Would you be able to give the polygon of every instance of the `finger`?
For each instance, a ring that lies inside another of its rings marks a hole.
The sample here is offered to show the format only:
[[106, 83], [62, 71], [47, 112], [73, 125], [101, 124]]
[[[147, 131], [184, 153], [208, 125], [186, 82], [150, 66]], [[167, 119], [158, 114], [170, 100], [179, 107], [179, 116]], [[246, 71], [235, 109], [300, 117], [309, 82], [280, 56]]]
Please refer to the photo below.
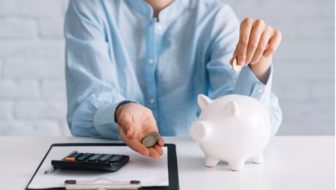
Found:
[[282, 37], [282, 35], [280, 31], [276, 30], [275, 30], [272, 38], [271, 38], [267, 48], [263, 55], [263, 56], [268, 57], [274, 54], [274, 53], [277, 49], [281, 41]]
[[263, 33], [261, 37], [257, 48], [251, 61], [251, 64], [254, 64], [260, 61], [265, 50], [268, 45], [268, 44], [273, 33], [273, 29], [272, 28], [268, 26]]
[[164, 141], [162, 137], [160, 136], [157, 144], [162, 147], [163, 145], [164, 147]]
[[[231, 59], [229, 61], [230, 65], [233, 65], [234, 58], [235, 60], [237, 55], [236, 54], [236, 49], [233, 54]], [[237, 50], [237, 47], [236, 48]]]
[[161, 146], [157, 145], [155, 145], [154, 148], [159, 155], [161, 156], [163, 152], [163, 150]]
[[159, 153], [153, 148], [149, 148], [150, 153], [150, 157], [152, 157], [154, 159], [159, 159], [160, 157]]
[[133, 138], [134, 136], [134, 127], [129, 126], [128, 128], [127, 135], [128, 138]]
[[140, 126], [141, 124], [139, 120], [133, 120], [132, 118], [132, 125], [130, 126], [127, 134], [128, 138], [135, 138], [139, 136], [139, 130], [136, 129], [140, 129], [140, 128], [139, 124]]
[[262, 35], [264, 30], [265, 30], [265, 24], [263, 20], [256, 20], [253, 25], [248, 44], [247, 52], [246, 57], [246, 64], [252, 63], [251, 62], [251, 61], [254, 55], [259, 43], [259, 41]]
[[119, 132], [122, 140], [132, 149], [137, 152], [145, 156], [149, 156], [150, 154], [149, 150], [140, 143], [136, 138], [132, 138], [132, 139], [127, 138], [127, 136], [125, 132], [122, 128], [119, 128]]
[[158, 130], [154, 116], [153, 116], [151, 112], [150, 115], [147, 115], [144, 120], [142, 124], [142, 126], [140, 126], [142, 130], [142, 138], [146, 136], [149, 132], [157, 132], [158, 134]]
[[138, 152], [143, 155], [145, 156], [149, 156], [150, 154], [149, 150], [136, 140], [134, 140], [130, 146], [131, 148], [137, 152]]
[[152, 131], [156, 131], [158, 130], [157, 127], [155, 119], [151, 111], [149, 110], [143, 113], [143, 115], [144, 121], [143, 119], [143, 124], [142, 128], [143, 127], [148, 130]]
[[127, 113], [121, 113], [123, 114], [119, 116], [120, 120], [119, 118], [119, 123], [118, 123], [124, 130], [127, 135], [128, 138], [132, 138], [134, 135], [134, 125], [133, 118]]
[[247, 18], [243, 21], [242, 21], [240, 29], [240, 34], [239, 41], [237, 46], [236, 51], [238, 62], [239, 65], [244, 65], [246, 62], [246, 56], [248, 44], [252, 28], [253, 24], [253, 19], [249, 18]]

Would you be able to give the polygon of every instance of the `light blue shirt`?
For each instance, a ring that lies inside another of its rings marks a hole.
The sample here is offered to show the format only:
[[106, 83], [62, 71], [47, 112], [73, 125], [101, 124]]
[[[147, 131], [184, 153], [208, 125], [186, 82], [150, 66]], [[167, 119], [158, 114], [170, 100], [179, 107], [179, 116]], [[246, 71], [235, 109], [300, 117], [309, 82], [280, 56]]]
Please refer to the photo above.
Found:
[[154, 18], [152, 7], [142, 0], [72, 0], [69, 4], [65, 20], [66, 56], [66, 74], [68, 107], [67, 120], [73, 134], [77, 136], [89, 136], [119, 139], [117, 125], [114, 121], [114, 115], [117, 104], [125, 100], [135, 101], [151, 109], [156, 120], [161, 135], [168, 136], [188, 136], [192, 122], [196, 121], [198, 111], [197, 98], [198, 94], [204, 94], [214, 98], [230, 94], [240, 94], [253, 97], [261, 101], [268, 108], [272, 123], [273, 135], [277, 130], [282, 120], [282, 116], [276, 96], [271, 93], [272, 68], [266, 85], [259, 81], [249, 67], [245, 67], [239, 72], [235, 72], [230, 65], [229, 61], [237, 44], [239, 35], [239, 21], [230, 7], [222, 2], [214, 0], [176, 0], [160, 12], [158, 19]]

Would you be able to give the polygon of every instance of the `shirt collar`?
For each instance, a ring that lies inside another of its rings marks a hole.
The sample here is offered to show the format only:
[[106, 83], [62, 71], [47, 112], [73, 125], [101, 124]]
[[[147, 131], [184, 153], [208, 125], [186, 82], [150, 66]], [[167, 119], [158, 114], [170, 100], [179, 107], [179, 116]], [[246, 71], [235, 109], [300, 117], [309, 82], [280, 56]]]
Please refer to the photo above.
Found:
[[138, 12], [143, 15], [147, 18], [151, 18], [153, 14], [153, 10], [150, 5], [143, 0], [128, 0], [126, 1], [128, 5]]
[[[187, 2], [181, 2], [184, 1], [188, 1], [186, 0], [174, 0], [172, 3], [162, 10], [160, 12], [158, 16], [159, 21], [165, 24], [174, 20], [182, 13], [185, 8], [185, 3]], [[152, 19], [153, 17], [153, 10], [151, 6], [144, 0], [127, 0], [127, 3], [138, 12], [146, 17], [146, 19]]]

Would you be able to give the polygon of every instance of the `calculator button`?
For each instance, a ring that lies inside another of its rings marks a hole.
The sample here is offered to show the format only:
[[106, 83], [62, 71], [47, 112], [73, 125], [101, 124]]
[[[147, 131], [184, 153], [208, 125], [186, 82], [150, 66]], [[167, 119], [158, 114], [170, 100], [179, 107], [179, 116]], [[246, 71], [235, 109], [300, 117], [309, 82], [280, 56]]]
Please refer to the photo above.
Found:
[[[70, 157], [76, 158], [77, 158], [83, 155], [83, 153], [77, 153], [73, 155]], [[71, 156], [67, 156], [69, 157]]]
[[73, 152], [66, 157], [71, 157], [75, 158], [78, 157], [79, 153], [76, 151]]
[[88, 153], [84, 153], [74, 154], [74, 152], [72, 152], [65, 157], [61, 160], [52, 160], [51, 162], [52, 166], [56, 169], [62, 169], [67, 170], [65, 169], [78, 170], [87, 170], [108, 171], [113, 172], [117, 171], [126, 164], [129, 160], [129, 156], [118, 154], [102, 154]]
[[88, 161], [95, 161], [100, 158], [103, 154], [95, 154], [91, 156]]
[[72, 157], [67, 157], [63, 159], [66, 161], [76, 161], [76, 158]]
[[83, 153], [77, 153], [71, 157], [77, 158], [81, 156], [82, 156]]
[[88, 158], [94, 154], [89, 153], [85, 153], [83, 154], [79, 157], [75, 158], [79, 161], [84, 161]]
[[112, 155], [108, 154], [106, 154], [104, 155], [101, 157], [100, 157], [98, 161], [100, 162], [104, 162], [108, 160], [108, 158], [109, 160]]
[[115, 162], [119, 161], [122, 156], [120, 155], [113, 155], [109, 160], [109, 162]]

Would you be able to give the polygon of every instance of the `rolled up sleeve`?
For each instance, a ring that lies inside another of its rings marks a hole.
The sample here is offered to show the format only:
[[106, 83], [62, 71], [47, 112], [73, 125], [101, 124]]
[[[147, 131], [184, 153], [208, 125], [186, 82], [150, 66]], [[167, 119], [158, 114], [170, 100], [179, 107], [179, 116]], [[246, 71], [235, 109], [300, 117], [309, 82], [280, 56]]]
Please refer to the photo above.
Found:
[[116, 123], [114, 121], [114, 114], [117, 104], [125, 99], [121, 93], [117, 84], [117, 73], [114, 64], [109, 57], [108, 45], [104, 37], [104, 30], [103, 21], [99, 11], [101, 7], [97, 1], [71, 1], [70, 0], [65, 19], [66, 58], [66, 64], [65, 66], [66, 74], [67, 96], [68, 106], [67, 120], [73, 136], [84, 136], [110, 138], [117, 139], [119, 137]]
[[[265, 84], [260, 81], [248, 66], [242, 68], [241, 72], [235, 72], [229, 63], [238, 41], [239, 27], [239, 21], [230, 7], [224, 6], [218, 13], [218, 19], [217, 23], [213, 29], [220, 31], [213, 41], [212, 45], [210, 47], [210, 59], [207, 64], [210, 85], [209, 96], [212, 98], [217, 98], [226, 95], [233, 94], [237, 94], [249, 96], [261, 101], [262, 104], [268, 109], [272, 124], [272, 132], [273, 136], [277, 132], [282, 120], [282, 113], [280, 108], [278, 99], [271, 91], [273, 72], [273, 67], [270, 68], [268, 78]], [[226, 19], [221, 19], [225, 17]]]

